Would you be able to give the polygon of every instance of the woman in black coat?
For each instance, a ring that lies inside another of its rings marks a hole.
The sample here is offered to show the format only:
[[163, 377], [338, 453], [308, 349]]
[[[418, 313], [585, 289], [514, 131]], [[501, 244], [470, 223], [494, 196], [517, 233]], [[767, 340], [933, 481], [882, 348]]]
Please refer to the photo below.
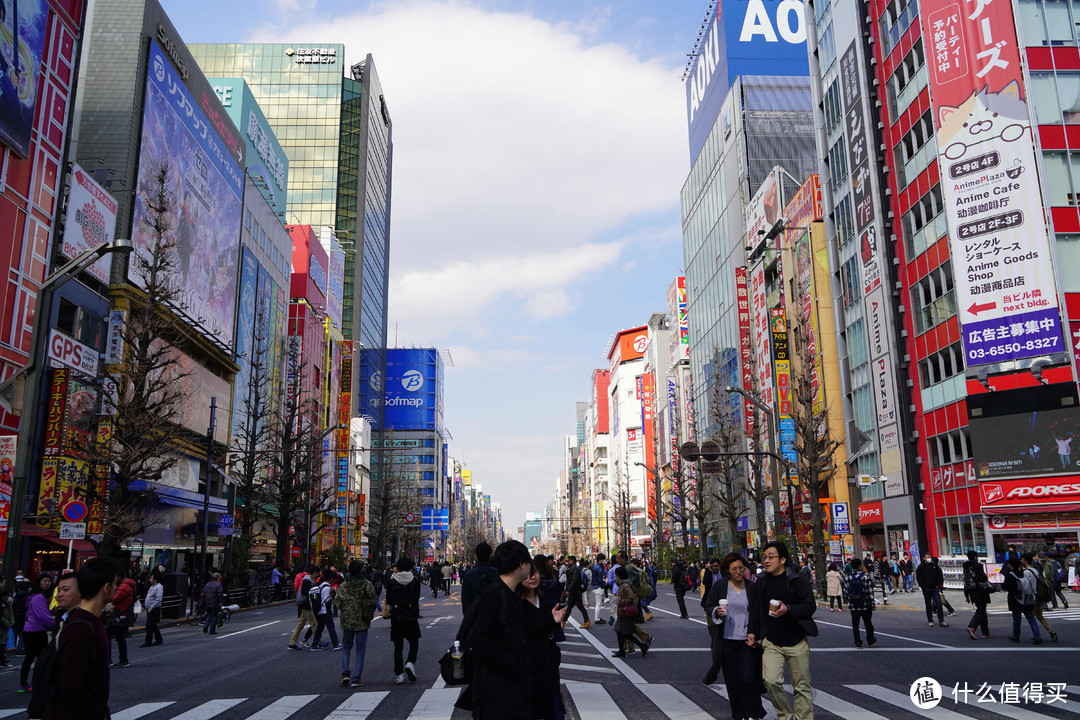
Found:
[[530, 672], [532, 679], [532, 693], [533, 717], [539, 720], [564, 720], [565, 708], [561, 696], [559, 670], [561, 662], [561, 653], [555, 638], [556, 631], [561, 628], [561, 624], [556, 622], [551, 611], [545, 610], [539, 589], [540, 583], [540, 572], [534, 566], [528, 578], [519, 585], [517, 590], [520, 595], [526, 622]]
[[756, 584], [747, 580], [745, 560], [738, 553], [730, 553], [720, 563], [721, 579], [714, 582], [705, 603], [706, 612], [716, 624], [711, 647], [711, 665], [702, 682], [711, 686], [722, 669], [733, 717], [737, 720], [765, 717], [765, 711], [761, 701], [762, 670], [759, 651], [747, 643], [749, 613], [758, 597]]
[[991, 637], [988, 626], [987, 605], [991, 603], [990, 594], [985, 588], [989, 586], [988, 577], [975, 551], [968, 551], [968, 561], [964, 563], [964, 574], [965, 586], [967, 586], [969, 577], [973, 586], [967, 593], [969, 599], [976, 607], [975, 612], [967, 626], [970, 637], [976, 639], [975, 630], [981, 628], [982, 637], [987, 638]]
[[[558, 580], [558, 575], [554, 567], [554, 559], [544, 555], [537, 555], [533, 560], [534, 567], [539, 571], [540, 608], [549, 614], [562, 600]], [[561, 624], [555, 631], [555, 641], [560, 642], [566, 641], [566, 637]]]

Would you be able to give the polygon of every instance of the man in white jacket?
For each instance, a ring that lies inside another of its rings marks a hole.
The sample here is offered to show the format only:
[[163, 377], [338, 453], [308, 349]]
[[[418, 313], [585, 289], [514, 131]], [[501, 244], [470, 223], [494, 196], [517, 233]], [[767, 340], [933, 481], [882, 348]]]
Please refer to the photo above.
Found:
[[158, 626], [161, 614], [161, 606], [163, 595], [163, 588], [161, 584], [159, 575], [155, 572], [150, 575], [150, 586], [145, 599], [144, 606], [147, 613], [146, 631], [144, 643], [139, 647], [148, 647], [163, 644], [163, 639]]

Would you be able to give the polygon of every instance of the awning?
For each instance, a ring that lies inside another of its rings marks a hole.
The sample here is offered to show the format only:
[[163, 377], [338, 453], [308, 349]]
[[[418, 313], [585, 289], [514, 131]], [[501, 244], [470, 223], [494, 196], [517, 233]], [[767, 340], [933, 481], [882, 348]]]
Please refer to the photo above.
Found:
[[[140, 480], [129, 483], [129, 488], [133, 490], [145, 490], [152, 489], [156, 491], [158, 500], [163, 503], [175, 506], [184, 507], [202, 511], [204, 504], [204, 496], [201, 494], [155, 483], [150, 483]], [[228, 508], [227, 500], [211, 496], [209, 500], [209, 511], [216, 513], [228, 513]]]
[[65, 548], [69, 547], [69, 542], [73, 542], [73, 549], [76, 553], [83, 554], [96, 555], [97, 551], [91, 542], [84, 540], [76, 540], [72, 541], [60, 539], [58, 533], [50, 529], [42, 528], [32, 524], [22, 523], [22, 537], [32, 537], [51, 542]]

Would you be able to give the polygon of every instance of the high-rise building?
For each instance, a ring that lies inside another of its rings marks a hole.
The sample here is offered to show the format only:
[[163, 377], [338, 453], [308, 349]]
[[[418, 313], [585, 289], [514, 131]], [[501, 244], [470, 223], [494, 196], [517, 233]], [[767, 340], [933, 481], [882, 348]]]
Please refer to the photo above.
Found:
[[245, 80], [288, 159], [288, 188], [284, 222], [331, 228], [345, 253], [341, 335], [353, 343], [351, 416], [363, 415], [372, 421], [373, 443], [381, 440], [385, 372], [392, 161], [392, 128], [388, 107], [371, 54], [345, 71], [345, 47], [339, 43], [303, 44], [190, 44], [190, 51], [205, 73], [220, 82], [232, 77]]

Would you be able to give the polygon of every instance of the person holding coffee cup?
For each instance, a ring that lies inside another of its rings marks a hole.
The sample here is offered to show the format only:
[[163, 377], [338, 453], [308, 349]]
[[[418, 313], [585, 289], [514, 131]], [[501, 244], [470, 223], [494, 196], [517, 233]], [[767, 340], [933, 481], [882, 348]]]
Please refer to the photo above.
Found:
[[[814, 711], [810, 674], [810, 650], [807, 637], [817, 637], [818, 631], [812, 617], [816, 609], [810, 581], [804, 576], [788, 570], [789, 553], [786, 545], [778, 540], [765, 544], [762, 555], [765, 572], [755, 585], [749, 612], [747, 643], [752, 645], [761, 640], [764, 684], [780, 720], [812, 720]], [[794, 709], [784, 689], [785, 666], [790, 672], [794, 699]]]
[[711, 642], [711, 664], [702, 681], [706, 685], [712, 685], [722, 670], [733, 718], [762, 718], [765, 714], [760, 695], [761, 672], [760, 657], [755, 647], [747, 642], [750, 609], [756, 598], [756, 584], [745, 580], [746, 561], [738, 553], [730, 553], [719, 563], [721, 578], [713, 583], [705, 604], [706, 610], [715, 627]]

